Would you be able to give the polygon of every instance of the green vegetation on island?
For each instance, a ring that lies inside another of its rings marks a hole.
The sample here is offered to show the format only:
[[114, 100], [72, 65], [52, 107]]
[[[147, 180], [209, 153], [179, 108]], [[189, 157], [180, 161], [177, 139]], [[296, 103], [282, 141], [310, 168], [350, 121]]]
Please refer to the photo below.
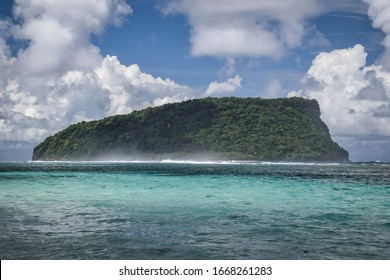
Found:
[[71, 126], [46, 139], [34, 149], [33, 160], [93, 160], [116, 159], [128, 160], [143, 159], [153, 160], [168, 159], [200, 159], [233, 160], [290, 161], [348, 161], [348, 152], [332, 141], [328, 128], [320, 117], [320, 109], [317, 101], [294, 97], [277, 99], [243, 98], [225, 97], [227, 98], [210, 98], [189, 100], [181, 103], [174, 103], [133, 112], [127, 115], [116, 115], [98, 121], [82, 122]]

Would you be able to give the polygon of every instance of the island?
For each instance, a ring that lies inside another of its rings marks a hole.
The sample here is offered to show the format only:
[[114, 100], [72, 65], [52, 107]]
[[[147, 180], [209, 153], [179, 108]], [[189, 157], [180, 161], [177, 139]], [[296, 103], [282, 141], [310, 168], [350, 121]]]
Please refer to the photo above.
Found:
[[34, 148], [32, 159], [45, 161], [60, 160], [68, 161], [81, 160], [162, 160], [166, 159], [177, 160], [238, 160], [271, 161], [305, 161], [338, 162], [349, 161], [349, 153], [333, 141], [326, 125], [320, 118], [320, 108], [317, 101], [297, 97], [272, 99], [225, 97], [196, 99], [135, 111], [126, 115], [117, 115], [94, 121], [76, 123], [48, 138]]

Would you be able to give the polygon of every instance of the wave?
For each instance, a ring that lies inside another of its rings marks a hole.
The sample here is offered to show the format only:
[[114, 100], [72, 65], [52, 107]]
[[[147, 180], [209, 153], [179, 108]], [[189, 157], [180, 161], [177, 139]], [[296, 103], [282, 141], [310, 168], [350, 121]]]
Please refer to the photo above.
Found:
[[346, 165], [350, 163], [336, 163], [318, 162], [270, 162], [266, 161], [259, 164], [264, 165], [292, 165], [301, 166], [299, 165], [306, 166], [335, 166]]
[[324, 163], [318, 162], [277, 162], [267, 161], [233, 160], [214, 160], [216, 161], [208, 160], [204, 161], [192, 160], [177, 160], [165, 159], [167, 160], [162, 160], [161, 163], [187, 164], [196, 164], [229, 165], [286, 165], [301, 166], [299, 165], [306, 166], [334, 166], [347, 165], [350, 163], [332, 163], [322, 162]]
[[[296, 166], [337, 166], [355, 164], [357, 163], [346, 163], [308, 162], [285, 162], [261, 161], [239, 160], [195, 160], [189, 159], [185, 160], [167, 159], [161, 160], [107, 160], [85, 161], [63, 161], [59, 160], [47, 161], [39, 161], [41, 160], [33, 161], [28, 161], [28, 163], [47, 164], [122, 164], [131, 163], [138, 164], [136, 163], [145, 164], [186, 164], [209, 165], [273, 165]], [[358, 163], [359, 164], [370, 164], [368, 163]]]
[[243, 165], [241, 164], [250, 165], [257, 165], [261, 162], [253, 161], [248, 161], [228, 160], [230, 161], [224, 160], [181, 160], [166, 159], [162, 160], [107, 160], [85, 161], [72, 161], [62, 160], [42, 161], [40, 160], [28, 161], [28, 163], [47, 164], [122, 164], [131, 163], [138, 164], [136, 163], [145, 164], [188, 164], [211, 165]]
[[233, 165], [248, 164], [252, 164], [256, 165], [260, 162], [252, 161], [239, 161], [233, 160], [229, 161], [219, 160], [221, 161], [215, 160], [217, 161], [209, 160], [202, 161], [194, 160], [175, 160], [168, 159], [160, 161], [161, 163], [165, 163], [184, 164], [206, 164], [217, 165], [215, 164], [229, 165], [229, 164]]

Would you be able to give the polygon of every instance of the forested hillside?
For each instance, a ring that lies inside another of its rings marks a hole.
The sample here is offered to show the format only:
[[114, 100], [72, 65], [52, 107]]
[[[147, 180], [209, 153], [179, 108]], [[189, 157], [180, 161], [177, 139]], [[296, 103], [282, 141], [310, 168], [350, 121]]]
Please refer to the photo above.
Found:
[[230, 98], [215, 98], [197, 99], [150, 108], [125, 115], [117, 115], [100, 120], [75, 124], [48, 138], [34, 149], [33, 160], [88, 160], [111, 159], [206, 159], [288, 161], [348, 161], [348, 153], [332, 141], [328, 129], [320, 118], [320, 109], [317, 101], [298, 98], [263, 99], [259, 98]]

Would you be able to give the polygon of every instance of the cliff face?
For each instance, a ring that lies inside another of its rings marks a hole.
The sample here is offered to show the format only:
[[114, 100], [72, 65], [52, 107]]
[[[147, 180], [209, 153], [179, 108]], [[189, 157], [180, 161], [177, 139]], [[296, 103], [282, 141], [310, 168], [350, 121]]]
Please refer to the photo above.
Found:
[[193, 100], [137, 111], [127, 115], [112, 116], [99, 121], [83, 122], [72, 125], [60, 132], [46, 139], [34, 149], [33, 160], [88, 160], [111, 159], [206, 159], [288, 161], [348, 161], [348, 152], [332, 141], [327, 127], [320, 118], [320, 109], [317, 101], [298, 98], [269, 99], [251, 98], [207, 98]]

